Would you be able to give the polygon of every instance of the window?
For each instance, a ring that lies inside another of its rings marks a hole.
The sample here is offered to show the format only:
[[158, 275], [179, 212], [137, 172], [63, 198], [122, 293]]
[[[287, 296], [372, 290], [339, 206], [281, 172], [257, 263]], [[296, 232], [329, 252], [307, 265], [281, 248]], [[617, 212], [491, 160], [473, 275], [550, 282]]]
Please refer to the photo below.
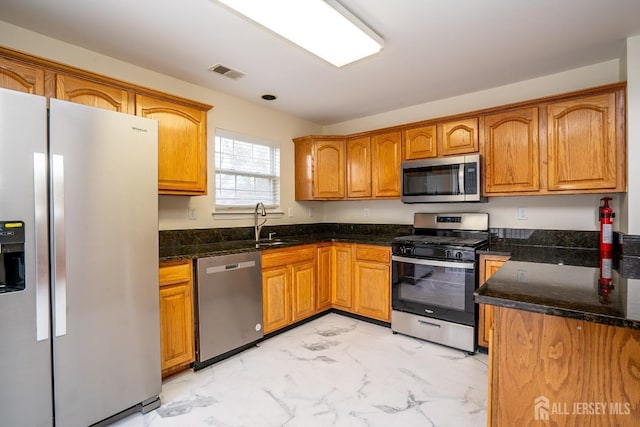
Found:
[[253, 207], [259, 202], [263, 202], [266, 207], [278, 207], [280, 202], [280, 148], [272, 144], [256, 141], [246, 137], [235, 135], [229, 132], [217, 130], [215, 140], [215, 186], [216, 190], [215, 199], [216, 208], [246, 208]]

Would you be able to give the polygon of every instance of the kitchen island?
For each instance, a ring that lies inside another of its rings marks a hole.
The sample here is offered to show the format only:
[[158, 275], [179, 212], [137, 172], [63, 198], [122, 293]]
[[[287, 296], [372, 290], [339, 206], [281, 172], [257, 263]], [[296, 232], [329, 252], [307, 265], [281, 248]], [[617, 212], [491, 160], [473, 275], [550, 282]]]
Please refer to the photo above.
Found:
[[544, 249], [536, 251], [509, 252], [511, 259], [474, 293], [476, 302], [493, 306], [494, 316], [489, 335], [489, 371], [488, 426], [534, 425], [583, 426], [637, 426], [640, 418], [640, 310], [633, 296], [638, 294], [633, 284], [615, 270], [602, 274], [597, 251]]

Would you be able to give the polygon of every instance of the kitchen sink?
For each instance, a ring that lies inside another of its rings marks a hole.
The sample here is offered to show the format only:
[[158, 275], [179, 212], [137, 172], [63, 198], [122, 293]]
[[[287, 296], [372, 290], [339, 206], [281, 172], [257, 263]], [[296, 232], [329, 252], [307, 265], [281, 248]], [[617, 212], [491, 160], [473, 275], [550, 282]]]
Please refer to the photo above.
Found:
[[290, 240], [274, 239], [272, 240], [262, 240], [256, 243], [256, 248], [265, 248], [283, 245], [288, 244], [295, 243], [295, 241]]

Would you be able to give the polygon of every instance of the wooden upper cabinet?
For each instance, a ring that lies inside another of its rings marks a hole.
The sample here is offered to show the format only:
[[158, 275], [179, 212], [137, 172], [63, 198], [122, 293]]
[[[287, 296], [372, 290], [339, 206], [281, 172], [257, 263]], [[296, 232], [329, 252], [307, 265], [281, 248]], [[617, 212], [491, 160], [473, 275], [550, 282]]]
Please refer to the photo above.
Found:
[[429, 126], [407, 129], [403, 130], [404, 152], [404, 160], [410, 160], [428, 158], [432, 158], [437, 156], [437, 146], [436, 125], [429, 125]]
[[478, 152], [479, 148], [478, 137], [478, 118], [449, 122], [442, 124], [442, 155], [458, 155]]
[[400, 198], [400, 165], [402, 157], [401, 135], [400, 131], [388, 132], [390, 133], [378, 134], [372, 137], [372, 172], [373, 198]]
[[295, 200], [327, 200], [344, 199], [346, 194], [345, 189], [345, 170], [346, 166], [345, 157], [345, 138], [329, 136], [307, 136], [293, 139], [295, 146]]
[[539, 165], [538, 116], [538, 107], [523, 109], [490, 115], [483, 118], [483, 164], [485, 180], [485, 194], [498, 193], [536, 191], [540, 189]]
[[345, 145], [344, 140], [319, 140], [315, 142], [314, 155], [314, 163], [313, 178], [314, 196], [317, 198], [328, 199], [345, 198]]
[[370, 198], [372, 193], [371, 182], [371, 170], [372, 166], [371, 157], [371, 138], [368, 136], [346, 140], [347, 179], [347, 198]]
[[548, 159], [548, 190], [616, 189], [617, 184], [617, 149], [616, 126], [616, 104], [615, 93], [601, 95], [555, 103], [547, 105]]
[[108, 110], [130, 114], [135, 114], [135, 105], [132, 93], [124, 89], [69, 75], [61, 74], [57, 74], [55, 79], [56, 83], [55, 97], [58, 99], [90, 106]]
[[45, 75], [44, 70], [36, 65], [25, 64], [20, 62], [11, 60], [6, 58], [0, 58], [0, 87], [17, 91], [44, 96], [45, 94]]
[[158, 174], [160, 194], [204, 195], [207, 191], [206, 127], [206, 111], [143, 95], [136, 95], [136, 114], [140, 116], [158, 120], [159, 124], [158, 139], [158, 151], [159, 163]]

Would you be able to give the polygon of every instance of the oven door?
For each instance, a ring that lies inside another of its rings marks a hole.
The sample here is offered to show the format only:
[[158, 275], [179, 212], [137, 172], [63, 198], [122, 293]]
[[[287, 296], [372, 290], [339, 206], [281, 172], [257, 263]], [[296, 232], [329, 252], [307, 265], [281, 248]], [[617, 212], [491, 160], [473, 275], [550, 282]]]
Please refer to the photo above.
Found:
[[475, 306], [473, 302], [473, 295], [476, 281], [475, 262], [447, 260], [440, 260], [397, 256], [393, 255], [392, 260], [392, 308], [396, 310], [468, 325], [475, 326]]

